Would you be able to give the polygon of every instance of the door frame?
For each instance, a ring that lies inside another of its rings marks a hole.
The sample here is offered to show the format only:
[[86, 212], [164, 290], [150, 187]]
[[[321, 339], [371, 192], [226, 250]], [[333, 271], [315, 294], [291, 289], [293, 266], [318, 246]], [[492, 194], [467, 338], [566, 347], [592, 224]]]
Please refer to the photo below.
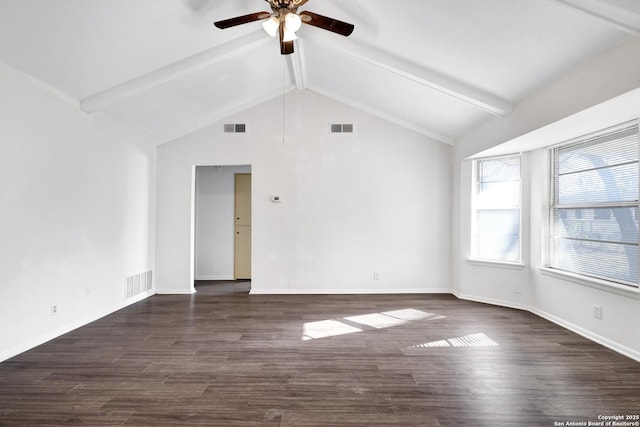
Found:
[[[208, 163], [204, 164], [192, 164], [191, 171], [190, 208], [190, 236], [189, 245], [190, 249], [189, 262], [189, 275], [190, 293], [195, 293], [195, 272], [196, 250], [196, 237], [197, 233], [196, 226], [196, 199], [197, 195], [196, 190], [196, 167], [248, 167], [249, 172], [252, 176], [252, 191], [251, 202], [253, 207], [254, 199], [254, 168], [251, 163]], [[251, 255], [252, 267], [253, 272], [253, 265], [254, 253], [252, 244]], [[231, 232], [234, 233], [234, 222], [232, 222], [232, 227]], [[253, 230], [250, 235], [253, 241]], [[252, 223], [253, 221], [253, 208], [252, 210]]]

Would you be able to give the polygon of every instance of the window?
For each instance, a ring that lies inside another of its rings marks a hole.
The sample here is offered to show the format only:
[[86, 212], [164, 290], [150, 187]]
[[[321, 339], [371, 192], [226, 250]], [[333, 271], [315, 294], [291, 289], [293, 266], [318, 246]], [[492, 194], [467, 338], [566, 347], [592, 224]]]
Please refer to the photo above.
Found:
[[549, 254], [548, 267], [632, 286], [638, 287], [638, 190], [639, 180], [638, 157], [639, 147], [637, 122], [625, 124], [596, 134], [589, 135], [551, 149], [551, 182]]
[[475, 160], [475, 191], [473, 205], [473, 225], [472, 258], [482, 260], [517, 263], [521, 261], [521, 166], [520, 155], [504, 157], [481, 159]]

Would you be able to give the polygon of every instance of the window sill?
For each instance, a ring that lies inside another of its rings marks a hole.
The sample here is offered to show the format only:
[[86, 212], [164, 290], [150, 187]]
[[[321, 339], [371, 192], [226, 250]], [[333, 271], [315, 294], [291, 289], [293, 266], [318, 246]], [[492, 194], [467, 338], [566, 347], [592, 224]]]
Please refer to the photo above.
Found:
[[470, 263], [468, 264], [479, 266], [499, 268], [517, 270], [522, 270], [526, 266], [522, 263], [493, 260], [489, 260], [477, 259], [470, 258], [466, 260]]
[[568, 281], [589, 287], [627, 297], [635, 299], [640, 299], [640, 289], [600, 279], [590, 277], [578, 274], [547, 267], [539, 267], [540, 272], [544, 275]]

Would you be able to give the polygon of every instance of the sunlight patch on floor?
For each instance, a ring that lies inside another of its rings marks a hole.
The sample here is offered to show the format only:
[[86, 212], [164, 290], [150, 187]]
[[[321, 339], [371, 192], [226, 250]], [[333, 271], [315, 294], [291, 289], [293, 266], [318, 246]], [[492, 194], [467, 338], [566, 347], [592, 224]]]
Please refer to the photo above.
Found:
[[401, 309], [403, 310], [398, 310], [367, 314], [363, 315], [345, 317], [346, 320], [375, 328], [380, 329], [406, 324], [412, 321], [437, 318], [442, 318], [444, 317], [414, 309]]
[[429, 313], [419, 310], [408, 308], [404, 309], [383, 312], [379, 312], [353, 316], [348, 316], [338, 319], [334, 319], [311, 322], [307, 322], [303, 325], [302, 340], [306, 340], [322, 338], [360, 332], [366, 329], [383, 329], [402, 325], [421, 320], [435, 320], [445, 318], [445, 316]]
[[483, 333], [475, 334], [459, 337], [429, 342], [412, 346], [408, 349], [434, 348], [451, 347], [492, 347], [500, 345]]
[[372, 313], [370, 314], [346, 317], [345, 319], [349, 321], [369, 326], [378, 329], [382, 329], [395, 326], [402, 325], [408, 322], [405, 320], [393, 317], [380, 313]]
[[360, 332], [363, 330], [352, 326], [351, 326], [337, 320], [322, 320], [324, 321], [308, 322], [303, 325], [302, 340], [306, 340], [322, 338], [333, 336], [337, 336], [356, 332]]

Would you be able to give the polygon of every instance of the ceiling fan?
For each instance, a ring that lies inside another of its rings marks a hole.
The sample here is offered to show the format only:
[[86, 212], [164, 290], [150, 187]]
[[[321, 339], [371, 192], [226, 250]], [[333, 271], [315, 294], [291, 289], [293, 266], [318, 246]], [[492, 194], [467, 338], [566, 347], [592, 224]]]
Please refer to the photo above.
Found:
[[240, 16], [215, 22], [214, 24], [217, 28], [224, 29], [260, 20], [264, 20], [263, 27], [267, 33], [273, 37], [279, 33], [281, 55], [287, 55], [294, 52], [294, 46], [293, 41], [298, 38], [295, 33], [300, 27], [302, 23], [304, 23], [336, 33], [344, 36], [348, 36], [354, 31], [354, 25], [348, 23], [307, 11], [303, 11], [298, 14], [297, 9], [309, 0], [266, 0], [270, 5], [273, 13], [265, 12], [259, 12]]

